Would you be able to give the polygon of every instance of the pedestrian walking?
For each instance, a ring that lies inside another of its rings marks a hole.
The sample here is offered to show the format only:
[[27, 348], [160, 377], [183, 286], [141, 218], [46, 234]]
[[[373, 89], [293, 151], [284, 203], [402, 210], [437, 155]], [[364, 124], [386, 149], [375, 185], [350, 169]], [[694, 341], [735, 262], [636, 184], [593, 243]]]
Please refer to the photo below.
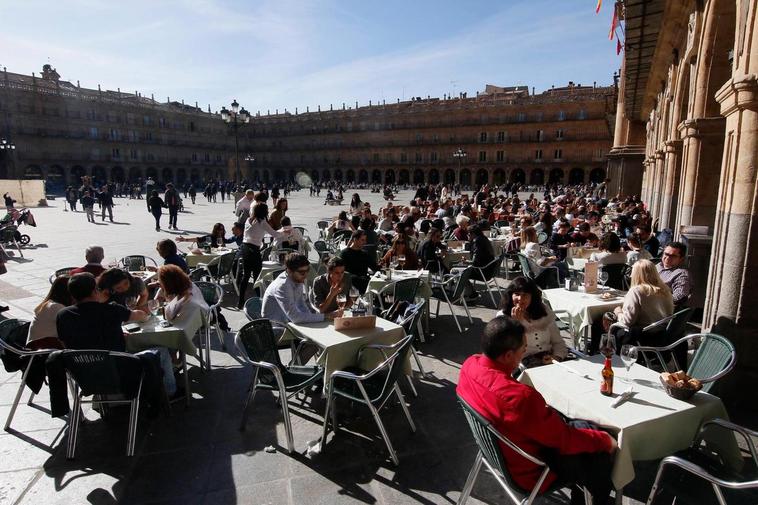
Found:
[[14, 204], [16, 203], [16, 200], [11, 197], [9, 193], [6, 193], [2, 196], [4, 196], [4, 202], [7, 210], [10, 210], [14, 208]]
[[[66, 199], [71, 210], [71, 211], [77, 212], [77, 202], [79, 198], [79, 194], [77, 190], [71, 186], [68, 186], [66, 190]], [[64, 207], [65, 210], [65, 204]]]
[[162, 214], [162, 208], [167, 206], [164, 202], [159, 196], [157, 191], [153, 190], [151, 194], [150, 198], [148, 198], [148, 210], [153, 216], [155, 220], [155, 231], [160, 231], [160, 221]]
[[172, 183], [168, 183], [166, 186], [166, 191], [164, 194], [164, 201], [169, 210], [169, 229], [177, 230], [177, 221], [178, 213], [181, 203], [181, 199], [179, 194]]
[[95, 199], [89, 190], [84, 192], [84, 196], [82, 196], [81, 201], [83, 207], [89, 223], [90, 222], [95, 223], [94, 213], [94, 209]]
[[196, 195], [197, 193], [193, 183], [189, 188], [188, 193], [190, 198], [193, 205], [195, 204], [196, 199]]
[[100, 204], [101, 208], [101, 213], [102, 221], [105, 221], [106, 211], [108, 214], [110, 222], [113, 222], [113, 208], [114, 202], [112, 196], [108, 190], [108, 186], [103, 186], [98, 194], [98, 200]]

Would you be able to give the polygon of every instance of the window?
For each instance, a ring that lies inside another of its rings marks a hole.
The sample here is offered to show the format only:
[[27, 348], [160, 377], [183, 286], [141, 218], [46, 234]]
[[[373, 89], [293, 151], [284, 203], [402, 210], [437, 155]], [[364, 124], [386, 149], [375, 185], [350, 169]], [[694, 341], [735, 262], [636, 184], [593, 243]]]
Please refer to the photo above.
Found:
[[419, 143], [423, 141], [423, 135], [419, 133], [417, 133], [416, 136], [416, 142]]
[[204, 156], [204, 161], [206, 162], [210, 162], [210, 154], [208, 153], [207, 152]]
[[151, 124], [151, 120], [150, 116], [145, 115], [144, 117], [143, 115], [143, 125], [147, 125], [146, 126]]
[[[220, 154], [216, 154], [215, 160], [218, 162], [221, 162], [222, 160], [222, 155]], [[301, 161], [303, 161], [302, 157], [301, 155]]]
[[116, 129], [110, 129], [109, 136], [110, 140], [114, 140], [115, 141], [119, 140], [120, 136], [119, 131]]
[[430, 162], [434, 163], [438, 161], [438, 153], [436, 152], [431, 152], [430, 155]]
[[374, 122], [374, 130], [380, 130], [381, 128], [380, 123], [378, 122]]
[[496, 152], [496, 161], [500, 162], [504, 161], [504, 151], [500, 150]]
[[197, 153], [193, 153], [191, 157], [191, 159], [193, 162], [197, 162], [198, 161], [198, 157]]
[[537, 130], [536, 134], [536, 138], [537, 142], [542, 142], [543, 140], [543, 130]]
[[557, 119], [560, 121], [562, 121], [566, 119], [566, 115], [565, 111], [561, 111], [563, 110], [559, 111], [557, 115]]
[[130, 153], [129, 153], [131, 161], [132, 160], [137, 160], [138, 158], [138, 151], [135, 149], [130, 149]]
[[378, 162], [380, 161], [380, 157], [379, 153], [373, 153], [373, 162]]
[[556, 132], [556, 138], [559, 139], [563, 139], [564, 137], [564, 133], [563, 129], [558, 129]]
[[541, 160], [542, 158], [542, 151], [541, 149], [537, 149], [535, 152], [535, 160]]
[[91, 139], [98, 139], [99, 137], [98, 127], [90, 127], [89, 134]]
[[582, 120], [587, 119], [587, 115], [586, 110], [582, 109], [580, 109], [577, 115], [578, 120]]
[[133, 130], [129, 130], [128, 133], [128, 140], [131, 142], [137, 142], [138, 140], [138, 135], [137, 131]]
[[189, 131], [194, 132], [195, 130], [195, 126], [193, 121], [190, 121], [189, 126]]
[[507, 133], [503, 131], [499, 131], [497, 135], [497, 142], [501, 142], [499, 143], [505, 142], [506, 134]]
[[556, 149], [554, 152], [554, 159], [558, 160], [562, 159], [562, 150], [560, 149]]
[[146, 155], [146, 159], [149, 161], [154, 161], [155, 159], [155, 157], [153, 153], [147, 153]]
[[404, 152], [400, 154], [400, 161], [403, 162], [407, 162], [408, 160], [408, 158], [407, 153]]
[[118, 148], [113, 148], [112, 151], [112, 158], [115, 159], [120, 159], [120, 152]]
[[146, 132], [145, 133], [145, 140], [148, 141], [152, 141], [153, 139], [152, 132], [148, 132], [150, 131]]
[[439, 142], [439, 138], [438, 134], [433, 134], [432, 139], [432, 140], [434, 143], [438, 143]]
[[417, 163], [421, 163], [423, 161], [423, 157], [422, 153], [418, 152], [415, 155], [415, 160]]
[[519, 112], [517, 116], [517, 121], [520, 122], [525, 122], [526, 120], [526, 113], [523, 112]]
[[487, 132], [481, 132], [480, 135], [480, 143], [486, 143], [487, 141], [488, 136]]
[[487, 155], [486, 151], [480, 151], [479, 154], [479, 162], [486, 162], [487, 160]]

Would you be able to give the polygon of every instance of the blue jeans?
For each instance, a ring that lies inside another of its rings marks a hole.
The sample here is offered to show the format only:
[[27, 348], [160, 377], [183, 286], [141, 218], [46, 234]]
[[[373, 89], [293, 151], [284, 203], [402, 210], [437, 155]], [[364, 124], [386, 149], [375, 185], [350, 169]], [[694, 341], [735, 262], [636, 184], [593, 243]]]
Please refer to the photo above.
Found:
[[164, 386], [166, 393], [169, 397], [175, 394], [177, 389], [176, 381], [174, 374], [173, 366], [171, 356], [168, 349], [164, 347], [152, 347], [154, 348], [147, 349], [146, 352], [151, 352], [158, 355], [162, 372], [162, 376]]

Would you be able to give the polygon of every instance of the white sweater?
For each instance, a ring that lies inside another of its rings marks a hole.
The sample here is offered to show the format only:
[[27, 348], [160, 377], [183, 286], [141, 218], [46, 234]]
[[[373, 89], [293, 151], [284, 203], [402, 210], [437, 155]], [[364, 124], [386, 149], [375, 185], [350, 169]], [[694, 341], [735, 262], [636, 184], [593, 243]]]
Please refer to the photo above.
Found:
[[[537, 320], [524, 320], [518, 321], [524, 326], [527, 339], [527, 349], [524, 355], [526, 357], [542, 352], [548, 352], [554, 356], [564, 359], [568, 353], [568, 349], [560, 333], [555, 321], [555, 315], [551, 309], [546, 306], [547, 315]], [[501, 309], [495, 316], [503, 316], [504, 314]]]
[[630, 289], [625, 296], [621, 312], [617, 320], [628, 327], [635, 326], [643, 327], [658, 321], [673, 314], [674, 307], [671, 293], [667, 290], [661, 292], [656, 294], [646, 295], [638, 285]]

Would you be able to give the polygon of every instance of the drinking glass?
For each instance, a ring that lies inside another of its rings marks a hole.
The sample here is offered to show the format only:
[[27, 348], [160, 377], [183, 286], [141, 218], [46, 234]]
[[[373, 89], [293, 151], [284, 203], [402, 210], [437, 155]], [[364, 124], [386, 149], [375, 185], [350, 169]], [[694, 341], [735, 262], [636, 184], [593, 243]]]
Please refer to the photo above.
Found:
[[624, 363], [627, 373], [628, 374], [632, 365], [637, 361], [638, 355], [638, 350], [636, 346], [627, 344], [622, 346], [620, 354], [621, 359]]
[[152, 316], [156, 316], [158, 315], [159, 307], [159, 301], [154, 299], [152, 299], [147, 301], [147, 306]]
[[349, 295], [348, 295], [352, 303], [355, 303], [356, 301], [360, 296], [360, 294], [357, 288], [353, 287], [350, 288]]
[[598, 270], [598, 281], [601, 285], [605, 287], [606, 283], [608, 280], [609, 276], [607, 272], [602, 270]]
[[600, 345], [599, 349], [601, 354], [602, 354], [607, 358], [611, 358], [616, 353], [616, 349], [615, 336], [609, 333], [603, 333], [601, 337]]
[[405, 262], [406, 258], [404, 254], [400, 254], [397, 256], [397, 260], [399, 264], [401, 269], [403, 269], [403, 266]]
[[344, 310], [346, 304], [347, 298], [345, 294], [341, 293], [339, 295], [338, 293], [336, 300], [340, 310]]
[[134, 296], [132, 297], [128, 297], [126, 300], [126, 304], [128, 308], [134, 310], [137, 306], [138, 301], [138, 297]]

